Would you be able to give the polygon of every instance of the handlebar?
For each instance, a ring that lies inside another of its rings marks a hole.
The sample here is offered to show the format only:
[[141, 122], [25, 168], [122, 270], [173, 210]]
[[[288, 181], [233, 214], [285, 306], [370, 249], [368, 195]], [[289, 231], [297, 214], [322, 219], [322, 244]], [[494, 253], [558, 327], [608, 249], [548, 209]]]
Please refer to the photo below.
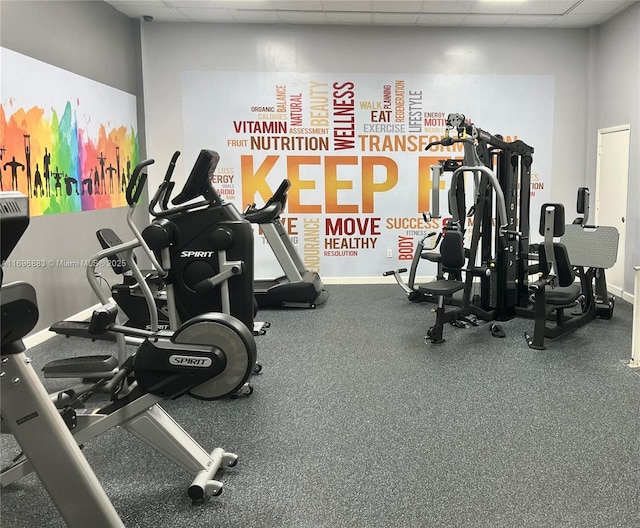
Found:
[[454, 144], [454, 142], [458, 141], [460, 140], [453, 140], [455, 139], [448, 136], [443, 137], [440, 141], [431, 142], [426, 146], [425, 151], [427, 151], [435, 145], [450, 146]]
[[169, 206], [169, 202], [171, 194], [175, 186], [175, 182], [172, 181], [172, 176], [175, 169], [176, 163], [180, 155], [180, 151], [175, 151], [169, 163], [163, 180], [149, 203], [149, 211], [151, 215], [155, 216], [158, 214], [155, 210], [156, 205], [160, 202], [160, 209], [165, 212]]
[[147, 173], [141, 174], [141, 171], [146, 167], [154, 163], [155, 159], [149, 159], [139, 163], [135, 168], [126, 189], [126, 196], [127, 202], [130, 207], [134, 207], [139, 199], [147, 179]]
[[173, 172], [175, 168], [176, 162], [180, 155], [180, 151], [175, 151], [171, 159], [166, 173], [164, 179], [165, 182], [169, 182], [171, 179]]

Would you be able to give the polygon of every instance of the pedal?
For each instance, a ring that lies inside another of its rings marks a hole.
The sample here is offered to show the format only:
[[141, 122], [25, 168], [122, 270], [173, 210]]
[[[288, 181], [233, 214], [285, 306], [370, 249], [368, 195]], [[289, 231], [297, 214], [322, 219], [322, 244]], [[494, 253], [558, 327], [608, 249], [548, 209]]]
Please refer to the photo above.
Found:
[[45, 378], [70, 378], [99, 379], [112, 377], [118, 371], [118, 361], [114, 356], [108, 355], [92, 355], [72, 358], [66, 358], [49, 362], [42, 369]]
[[65, 424], [69, 430], [73, 430], [77, 425], [77, 415], [74, 409], [68, 406], [64, 406], [59, 412]]

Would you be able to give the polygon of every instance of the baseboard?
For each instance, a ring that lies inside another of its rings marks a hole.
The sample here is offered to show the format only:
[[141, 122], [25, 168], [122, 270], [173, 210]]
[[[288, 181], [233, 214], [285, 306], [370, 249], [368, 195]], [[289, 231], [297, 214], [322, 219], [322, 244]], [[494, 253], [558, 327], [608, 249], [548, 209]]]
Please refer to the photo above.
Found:
[[[44, 342], [58, 334], [47, 329], [42, 330], [37, 332], [24, 338], [23, 341], [26, 349], [29, 349]], [[102, 305], [101, 304], [97, 304], [73, 315], [64, 320], [77, 320], [84, 321], [89, 319], [92, 315], [95, 309]]]

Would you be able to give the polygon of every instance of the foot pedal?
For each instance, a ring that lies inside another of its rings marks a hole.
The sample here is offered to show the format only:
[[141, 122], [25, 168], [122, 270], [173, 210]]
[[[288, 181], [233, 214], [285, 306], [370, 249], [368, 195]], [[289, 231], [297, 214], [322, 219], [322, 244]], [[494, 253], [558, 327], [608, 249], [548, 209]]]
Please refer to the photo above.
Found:
[[89, 322], [79, 321], [61, 321], [51, 326], [48, 330], [67, 337], [78, 337], [87, 338], [93, 340], [100, 340], [116, 342], [116, 337], [113, 332], [109, 332], [99, 335], [94, 335], [89, 332]]
[[46, 364], [42, 369], [45, 378], [90, 378], [94, 379], [109, 378], [113, 376], [118, 370], [118, 361], [114, 356], [108, 355], [91, 355], [72, 358], [68, 358], [52, 361]]

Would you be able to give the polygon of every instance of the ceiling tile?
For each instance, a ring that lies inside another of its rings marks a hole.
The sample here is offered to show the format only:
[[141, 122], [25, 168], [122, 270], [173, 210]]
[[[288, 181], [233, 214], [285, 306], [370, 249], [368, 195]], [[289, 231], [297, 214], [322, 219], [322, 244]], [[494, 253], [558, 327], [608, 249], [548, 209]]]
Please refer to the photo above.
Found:
[[546, 15], [561, 15], [574, 6], [577, 2], [577, 0], [537, 0], [535, 1], [529, 1], [523, 2], [517, 10], [516, 9], [517, 14]]
[[511, 17], [503, 26], [516, 27], [545, 27], [553, 21], [557, 17], [553, 15], [522, 15], [518, 14]]
[[324, 0], [323, 3], [325, 11], [337, 11], [360, 12], [372, 12], [372, 0]]
[[558, 17], [549, 24], [549, 27], [591, 27], [599, 24], [601, 19], [600, 15], [576, 15], [571, 13], [562, 17]]
[[503, 2], [489, 2], [479, 1], [475, 2], [469, 12], [475, 14], [512, 14], [518, 10], [526, 0], [513, 0], [515, 1]]
[[599, 15], [608, 13], [612, 15], [622, 10], [631, 4], [632, 2], [617, 0], [602, 1], [590, 0], [591, 1], [581, 3], [569, 14], [576, 15], [591, 15], [595, 14]]
[[304, 24], [405, 25], [414, 23], [424, 26], [464, 26], [495, 27], [505, 26], [517, 27], [565, 27], [588, 28], [602, 23], [640, 0], [516, 0], [512, 2], [484, 2], [480, 0], [104, 0], [129, 17], [136, 19], [149, 14], [157, 21], [208, 21], [234, 23], [279, 23]]
[[445, 27], [450, 26], [458, 26], [462, 21], [465, 15], [463, 14], [419, 14], [417, 23], [420, 25], [431, 26], [441, 26]]
[[421, 0], [372, 0], [372, 10], [375, 12], [387, 13], [385, 12], [402, 13], [416, 13], [420, 11], [423, 1]]
[[306, 11], [307, 12], [290, 11], [279, 11], [277, 12], [281, 22], [285, 23], [294, 24], [304, 23], [309, 24], [326, 24], [327, 22], [326, 14], [322, 11], [318, 12], [312, 12]]
[[370, 24], [372, 18], [370, 13], [342, 12], [337, 12], [333, 11], [326, 13], [327, 20], [329, 23], [340, 24]]
[[179, 10], [188, 20], [200, 22], [233, 22], [234, 19], [230, 12], [226, 9], [220, 8], [192, 8], [194, 7], [186, 8], [180, 7]]
[[505, 24], [511, 17], [511, 15], [499, 14], [468, 14], [463, 17], [461, 25], [478, 27], [487, 26], [499, 27]]
[[372, 13], [372, 23], [379, 25], [412, 25], [416, 24], [418, 17], [417, 13], [408, 14], [400, 13], [385, 13]]
[[424, 0], [421, 11], [423, 13], [440, 13], [445, 14], [468, 13], [471, 9], [474, 3], [472, 0], [442, 1], [444, 0]]
[[313, 11], [322, 12], [324, 8], [322, 0], [271, 0], [272, 7], [277, 10], [294, 11]]

